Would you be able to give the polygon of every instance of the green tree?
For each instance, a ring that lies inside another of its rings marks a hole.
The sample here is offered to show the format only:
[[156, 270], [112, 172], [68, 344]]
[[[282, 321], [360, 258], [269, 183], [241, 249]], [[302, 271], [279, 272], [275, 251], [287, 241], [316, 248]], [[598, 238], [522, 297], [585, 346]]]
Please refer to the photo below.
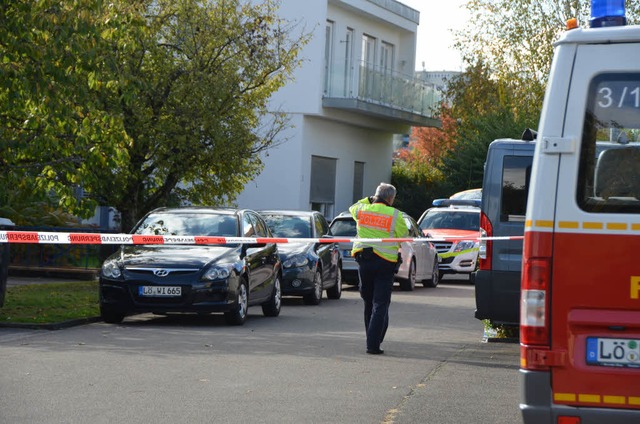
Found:
[[443, 175], [443, 186], [449, 194], [466, 189], [481, 187], [487, 150], [490, 143], [496, 138], [519, 138], [526, 128], [537, 128], [541, 104], [531, 105], [524, 107], [518, 92], [519, 86], [503, 79], [493, 77], [489, 68], [482, 61], [468, 67], [465, 73], [450, 82], [445, 98], [450, 106], [443, 112], [456, 122], [455, 133], [455, 147], [444, 154], [440, 163], [439, 168]]
[[[449, 81], [444, 105], [441, 109], [442, 129], [431, 128], [417, 130], [412, 133], [411, 150], [401, 155], [394, 174], [398, 180], [406, 174], [412, 175], [414, 184], [423, 184], [429, 174], [412, 162], [428, 163], [438, 167], [438, 177], [432, 185], [437, 196], [446, 196], [465, 189], [481, 187], [487, 149], [492, 140], [499, 138], [519, 138], [526, 128], [537, 128], [553, 52], [553, 43], [565, 29], [566, 20], [576, 16], [583, 26], [588, 26], [590, 4], [588, 0], [539, 1], [523, 0], [468, 0], [466, 6], [471, 15], [470, 24], [456, 34], [456, 48], [461, 51], [468, 66], [463, 74]], [[640, 0], [628, 0], [626, 5], [629, 24], [637, 22], [640, 10]], [[421, 203], [427, 203], [430, 199], [421, 185], [418, 191], [426, 197]]]
[[[508, 82], [518, 94], [520, 108], [536, 107], [542, 102], [553, 54], [553, 44], [566, 29], [566, 21], [571, 18], [577, 18], [579, 26], [588, 27], [591, 9], [589, 0], [467, 0], [466, 5], [472, 24], [457, 32], [455, 46], [462, 54], [465, 62], [472, 64], [482, 61], [490, 70], [493, 77]], [[640, 15], [640, 0], [626, 0], [627, 18], [630, 24], [637, 22]]]
[[443, 197], [443, 192], [441, 186], [442, 176], [439, 170], [435, 167], [426, 162], [406, 162], [402, 160], [397, 160], [392, 167], [392, 172], [391, 183], [398, 188], [398, 194], [394, 206], [410, 215], [417, 220], [426, 209], [430, 207], [433, 199]]
[[441, 122], [441, 127], [416, 127], [412, 128], [409, 143], [409, 149], [405, 149], [399, 152], [399, 158], [404, 161], [410, 163], [427, 163], [433, 167], [439, 164], [443, 155], [449, 150], [455, 148], [457, 133], [457, 124], [450, 114], [450, 108], [443, 104], [440, 109], [439, 118]]
[[454, 147], [456, 140], [456, 124], [449, 114], [449, 108], [443, 107], [440, 112], [441, 128], [412, 128], [410, 140], [408, 149], [401, 150], [392, 168], [392, 184], [399, 188], [396, 206], [400, 209], [408, 213], [417, 220], [425, 210], [431, 206], [433, 199], [449, 196], [447, 189], [443, 183], [445, 178], [439, 168], [443, 156]]
[[78, 0], [74, 3], [45, 0], [35, 2], [25, 1], [2, 2], [0, 9], [0, 126], [0, 197], [26, 199], [24, 194], [16, 195], [15, 190], [21, 190], [40, 200], [55, 190], [61, 208], [85, 215], [93, 210], [94, 203], [77, 204], [73, 194], [80, 181], [90, 181], [91, 169], [97, 164], [106, 169], [116, 168], [122, 161], [122, 146], [126, 138], [119, 118], [95, 107], [95, 97], [87, 81], [90, 73], [100, 66], [102, 61], [100, 49], [102, 31], [117, 30], [120, 23], [117, 19], [109, 20], [108, 10], [99, 2]]
[[[115, 207], [121, 213], [123, 229], [128, 230], [148, 209], [179, 202], [216, 205], [228, 204], [261, 169], [260, 152], [274, 145], [278, 133], [288, 125], [284, 114], [267, 110], [269, 97], [290, 79], [292, 70], [301, 63], [297, 53], [309, 37], [295, 24], [277, 18], [278, 0], [267, 0], [258, 4], [237, 0], [202, 2], [195, 0], [118, 0], [107, 2], [96, 0], [40, 1], [35, 3], [24, 0], [5, 6], [3, 15], [13, 36], [3, 42], [2, 71], [12, 73], [0, 92], [0, 117], [12, 117], [10, 125], [2, 124], [2, 158], [0, 166], [11, 178], [32, 179], [34, 187], [57, 194], [61, 205], [75, 213], [87, 213], [97, 202]], [[70, 195], [73, 187], [80, 185], [91, 195], [79, 203]], [[0, 30], [0, 40], [6, 40], [5, 30]], [[22, 34], [34, 34], [25, 42]]]

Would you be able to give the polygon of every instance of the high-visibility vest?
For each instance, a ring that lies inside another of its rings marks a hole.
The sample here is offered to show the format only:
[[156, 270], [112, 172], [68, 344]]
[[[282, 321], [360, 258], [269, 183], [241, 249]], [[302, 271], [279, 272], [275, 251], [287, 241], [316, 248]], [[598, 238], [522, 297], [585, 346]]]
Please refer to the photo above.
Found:
[[[370, 238], [374, 239], [391, 238], [402, 238], [408, 236], [408, 229], [401, 212], [393, 207], [380, 203], [375, 203], [371, 204], [368, 198], [363, 198], [348, 209], [357, 223], [357, 238]], [[391, 262], [397, 262], [397, 256], [400, 243], [380, 242], [363, 242], [355, 241], [352, 250], [352, 256], [368, 247], [372, 247], [375, 254]]]

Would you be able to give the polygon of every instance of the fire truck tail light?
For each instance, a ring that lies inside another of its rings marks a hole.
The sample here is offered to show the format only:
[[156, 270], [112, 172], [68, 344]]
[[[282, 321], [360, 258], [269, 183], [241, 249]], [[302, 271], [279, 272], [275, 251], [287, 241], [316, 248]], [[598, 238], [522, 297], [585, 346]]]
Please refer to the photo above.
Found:
[[549, 346], [549, 329], [548, 310], [551, 262], [551, 258], [532, 258], [525, 260], [523, 268], [521, 298], [520, 323], [520, 340], [522, 345]]
[[542, 290], [523, 290], [521, 294], [521, 310], [520, 314], [521, 320], [520, 324], [523, 326], [532, 327], [544, 327], [546, 323], [545, 320], [546, 312], [545, 308], [546, 302], [546, 292]]

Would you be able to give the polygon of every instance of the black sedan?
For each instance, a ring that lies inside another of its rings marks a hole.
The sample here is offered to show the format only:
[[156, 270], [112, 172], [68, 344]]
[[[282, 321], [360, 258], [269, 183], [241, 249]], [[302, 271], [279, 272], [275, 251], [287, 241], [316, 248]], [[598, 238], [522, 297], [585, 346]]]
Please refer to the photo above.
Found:
[[[322, 243], [314, 241], [302, 241], [298, 242], [282, 243], [277, 246], [283, 266], [282, 281], [282, 295], [297, 296], [302, 296], [304, 304], [317, 305], [321, 303], [323, 293], [326, 289], [328, 299], [340, 299], [342, 291], [341, 257], [336, 243]], [[290, 238], [308, 238], [313, 239], [328, 238], [329, 229], [327, 221], [321, 213], [314, 211], [293, 211], [272, 210], [268, 211], [260, 211], [275, 237]]]
[[[129, 314], [150, 312], [159, 314], [178, 313], [202, 313], [223, 312], [228, 323], [232, 325], [242, 325], [245, 321], [249, 305], [261, 305], [264, 316], [278, 316], [281, 308], [281, 266], [276, 243], [231, 243], [216, 245], [143, 245], [123, 246], [103, 263], [100, 275], [100, 308], [103, 319], [109, 323], [119, 323]], [[247, 210], [187, 207], [169, 209], [165, 208], [157, 209], [147, 214], [134, 228], [132, 233], [142, 235], [183, 236], [272, 237], [265, 222], [255, 211]]]

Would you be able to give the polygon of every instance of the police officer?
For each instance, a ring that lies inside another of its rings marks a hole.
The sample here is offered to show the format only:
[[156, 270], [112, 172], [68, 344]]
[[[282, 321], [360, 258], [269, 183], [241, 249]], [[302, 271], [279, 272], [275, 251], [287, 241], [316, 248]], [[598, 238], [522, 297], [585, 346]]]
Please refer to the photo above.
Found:
[[[360, 294], [364, 302], [364, 317], [367, 340], [367, 354], [383, 354], [384, 352], [380, 347], [386, 333], [389, 319], [388, 314], [395, 273], [401, 261], [399, 253], [400, 243], [384, 242], [364, 242], [355, 241], [353, 246], [352, 253], [359, 265]], [[370, 239], [393, 238], [402, 238], [408, 236], [408, 229], [401, 212], [392, 207], [396, 194], [396, 188], [391, 184], [381, 183], [377, 188], [374, 196], [362, 199], [348, 209], [357, 223], [357, 238]]]

